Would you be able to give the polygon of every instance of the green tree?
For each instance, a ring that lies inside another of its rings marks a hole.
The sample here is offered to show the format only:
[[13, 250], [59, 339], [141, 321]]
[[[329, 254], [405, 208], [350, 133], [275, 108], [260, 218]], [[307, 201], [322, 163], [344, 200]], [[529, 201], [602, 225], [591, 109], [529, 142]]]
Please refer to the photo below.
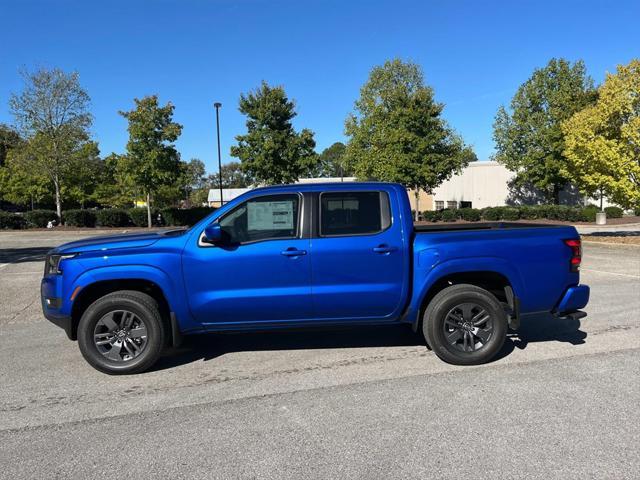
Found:
[[250, 177], [261, 183], [272, 184], [292, 183], [301, 176], [311, 171], [317, 161], [317, 155], [314, 151], [315, 144], [312, 131], [305, 129], [298, 133], [293, 129], [292, 120], [296, 115], [294, 102], [288, 99], [282, 87], [271, 87], [264, 81], [257, 90], [241, 96], [239, 103], [239, 111], [248, 117], [246, 122], [247, 134], [235, 136], [239, 145], [231, 147], [231, 155], [240, 159], [242, 170]]
[[368, 80], [360, 90], [360, 96], [355, 105], [355, 111], [346, 120], [345, 132], [349, 138], [345, 158], [359, 178], [397, 182], [415, 189], [417, 201], [420, 189], [429, 192], [476, 158], [474, 153], [448, 125], [441, 116], [443, 105], [434, 100], [433, 90], [424, 84], [422, 71], [418, 65], [394, 59], [372, 69]]
[[16, 147], [21, 143], [21, 139], [19, 133], [12, 128], [4, 124], [0, 124], [0, 168], [4, 166], [6, 161], [7, 156], [10, 150]]
[[148, 223], [150, 229], [152, 225], [151, 212], [151, 204], [152, 196], [161, 187], [174, 184], [180, 174], [180, 164], [179, 155], [172, 142], [176, 141], [180, 134], [182, 129], [181, 125], [173, 121], [174, 106], [169, 102], [163, 107], [158, 106], [158, 96], [154, 95], [135, 100], [135, 109], [127, 112], [120, 112], [128, 121], [129, 140], [127, 144], [127, 154], [129, 161], [123, 164], [126, 168], [126, 174], [141, 191], [146, 198]]
[[96, 186], [102, 182], [103, 162], [99, 156], [98, 143], [89, 141], [81, 145], [79, 149], [75, 152], [70, 164], [69, 186], [65, 191], [65, 195], [78, 202], [83, 209], [87, 201], [94, 199], [94, 194], [96, 190]]
[[179, 184], [184, 195], [185, 204], [189, 205], [192, 201], [192, 196], [194, 192], [203, 188], [205, 183], [205, 178], [206, 172], [204, 162], [199, 159], [194, 158], [187, 162], [181, 162], [181, 172], [179, 182]]
[[[244, 188], [249, 187], [252, 183], [251, 178], [243, 171], [239, 162], [228, 162], [230, 163], [223, 164], [221, 169], [222, 175], [222, 184], [223, 188]], [[220, 180], [219, 174], [210, 174], [207, 178], [207, 183], [210, 188], [219, 188]]]
[[336, 142], [324, 149], [319, 155], [318, 165], [314, 174], [319, 177], [338, 177], [353, 176], [353, 171], [352, 166], [347, 163], [345, 154], [346, 152], [346, 145], [341, 142]]
[[52, 187], [51, 178], [39, 169], [31, 168], [36, 160], [29, 157], [33, 154], [29, 148], [13, 148], [8, 152], [4, 167], [0, 167], [0, 190], [4, 199], [13, 203], [20, 205], [29, 205], [32, 210], [35, 204], [45, 201], [49, 202], [53, 199], [51, 195]]
[[25, 86], [21, 93], [11, 95], [9, 103], [12, 113], [21, 132], [26, 140], [21, 147], [29, 150], [22, 157], [29, 160], [29, 167], [43, 172], [50, 178], [54, 188], [57, 214], [61, 219], [62, 211], [62, 191], [72, 173], [71, 165], [77, 152], [89, 138], [89, 128], [93, 120], [88, 110], [90, 99], [86, 91], [80, 86], [77, 73], [68, 74], [59, 69], [41, 69], [34, 72], [22, 72]]
[[532, 186], [544, 192], [549, 202], [559, 204], [559, 192], [570, 182], [571, 177], [566, 175], [565, 139], [561, 126], [563, 122], [582, 109], [593, 104], [597, 95], [591, 78], [587, 75], [584, 62], [580, 61], [573, 64], [564, 59], [550, 59], [546, 67], [534, 70], [533, 74], [525, 83], [520, 86], [512, 100], [509, 112], [503, 106], [498, 110], [494, 124], [494, 138], [496, 145], [495, 159], [516, 173], [515, 183], [519, 186]]
[[96, 184], [93, 198], [99, 203], [107, 206], [123, 208], [132, 206], [136, 197], [135, 184], [128, 173], [131, 169], [129, 156], [110, 153], [99, 165], [99, 177], [101, 180]]
[[567, 161], [563, 168], [563, 174], [572, 179], [583, 192], [592, 196], [598, 192], [602, 192], [611, 200], [626, 208], [640, 208], [640, 59], [635, 59], [627, 65], [619, 65], [615, 74], [608, 74], [600, 89], [596, 104], [576, 113], [562, 125], [565, 138], [565, 153]]

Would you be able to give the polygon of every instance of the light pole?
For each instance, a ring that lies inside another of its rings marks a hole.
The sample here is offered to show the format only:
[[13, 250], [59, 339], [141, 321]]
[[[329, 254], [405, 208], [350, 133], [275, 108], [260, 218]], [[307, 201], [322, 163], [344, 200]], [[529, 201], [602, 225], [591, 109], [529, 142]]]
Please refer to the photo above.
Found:
[[216, 110], [216, 116], [217, 138], [218, 164], [219, 164], [219, 179], [220, 201], [220, 206], [224, 205], [223, 204], [223, 192], [222, 183], [221, 160], [220, 137], [219, 110], [222, 105], [220, 102], [215, 102], [214, 106]]

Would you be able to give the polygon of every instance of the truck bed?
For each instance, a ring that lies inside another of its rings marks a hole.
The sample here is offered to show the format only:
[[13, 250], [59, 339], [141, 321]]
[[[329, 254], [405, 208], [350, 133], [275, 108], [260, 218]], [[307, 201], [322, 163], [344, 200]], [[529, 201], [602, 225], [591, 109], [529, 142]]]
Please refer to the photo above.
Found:
[[476, 230], [500, 230], [511, 229], [534, 228], [551, 228], [556, 227], [560, 228], [565, 227], [565, 225], [534, 223], [510, 222], [471, 222], [469, 223], [430, 224], [414, 224], [414, 230], [416, 233], [439, 232], [447, 231], [448, 232]]

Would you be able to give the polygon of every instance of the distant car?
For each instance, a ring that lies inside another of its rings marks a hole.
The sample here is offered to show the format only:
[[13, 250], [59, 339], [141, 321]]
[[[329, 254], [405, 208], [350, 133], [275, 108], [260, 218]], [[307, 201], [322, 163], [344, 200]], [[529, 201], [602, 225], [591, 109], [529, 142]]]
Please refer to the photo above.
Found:
[[256, 330], [297, 327], [407, 323], [422, 331], [429, 345], [442, 360], [459, 365], [479, 364], [491, 360], [502, 348], [509, 327], [516, 329], [522, 316], [548, 311], [559, 317], [584, 317], [590, 289], [578, 282], [581, 251], [579, 236], [573, 227], [515, 223], [491, 223], [414, 226], [405, 188], [393, 183], [340, 183], [279, 186], [254, 189], [228, 203], [190, 229], [92, 238], [63, 245], [48, 253], [41, 288], [44, 316], [64, 329], [70, 339], [77, 339], [83, 356], [94, 367], [109, 374], [142, 372], [154, 365], [164, 346], [178, 344], [182, 336], [210, 332]]

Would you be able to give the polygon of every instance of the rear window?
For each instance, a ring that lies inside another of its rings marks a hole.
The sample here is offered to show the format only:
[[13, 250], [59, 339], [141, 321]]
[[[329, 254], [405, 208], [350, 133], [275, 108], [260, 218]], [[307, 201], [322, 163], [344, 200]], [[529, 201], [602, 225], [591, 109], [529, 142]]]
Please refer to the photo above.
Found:
[[385, 230], [390, 224], [390, 214], [388, 197], [385, 192], [327, 192], [320, 195], [320, 236], [327, 236], [356, 235], [373, 234]]

